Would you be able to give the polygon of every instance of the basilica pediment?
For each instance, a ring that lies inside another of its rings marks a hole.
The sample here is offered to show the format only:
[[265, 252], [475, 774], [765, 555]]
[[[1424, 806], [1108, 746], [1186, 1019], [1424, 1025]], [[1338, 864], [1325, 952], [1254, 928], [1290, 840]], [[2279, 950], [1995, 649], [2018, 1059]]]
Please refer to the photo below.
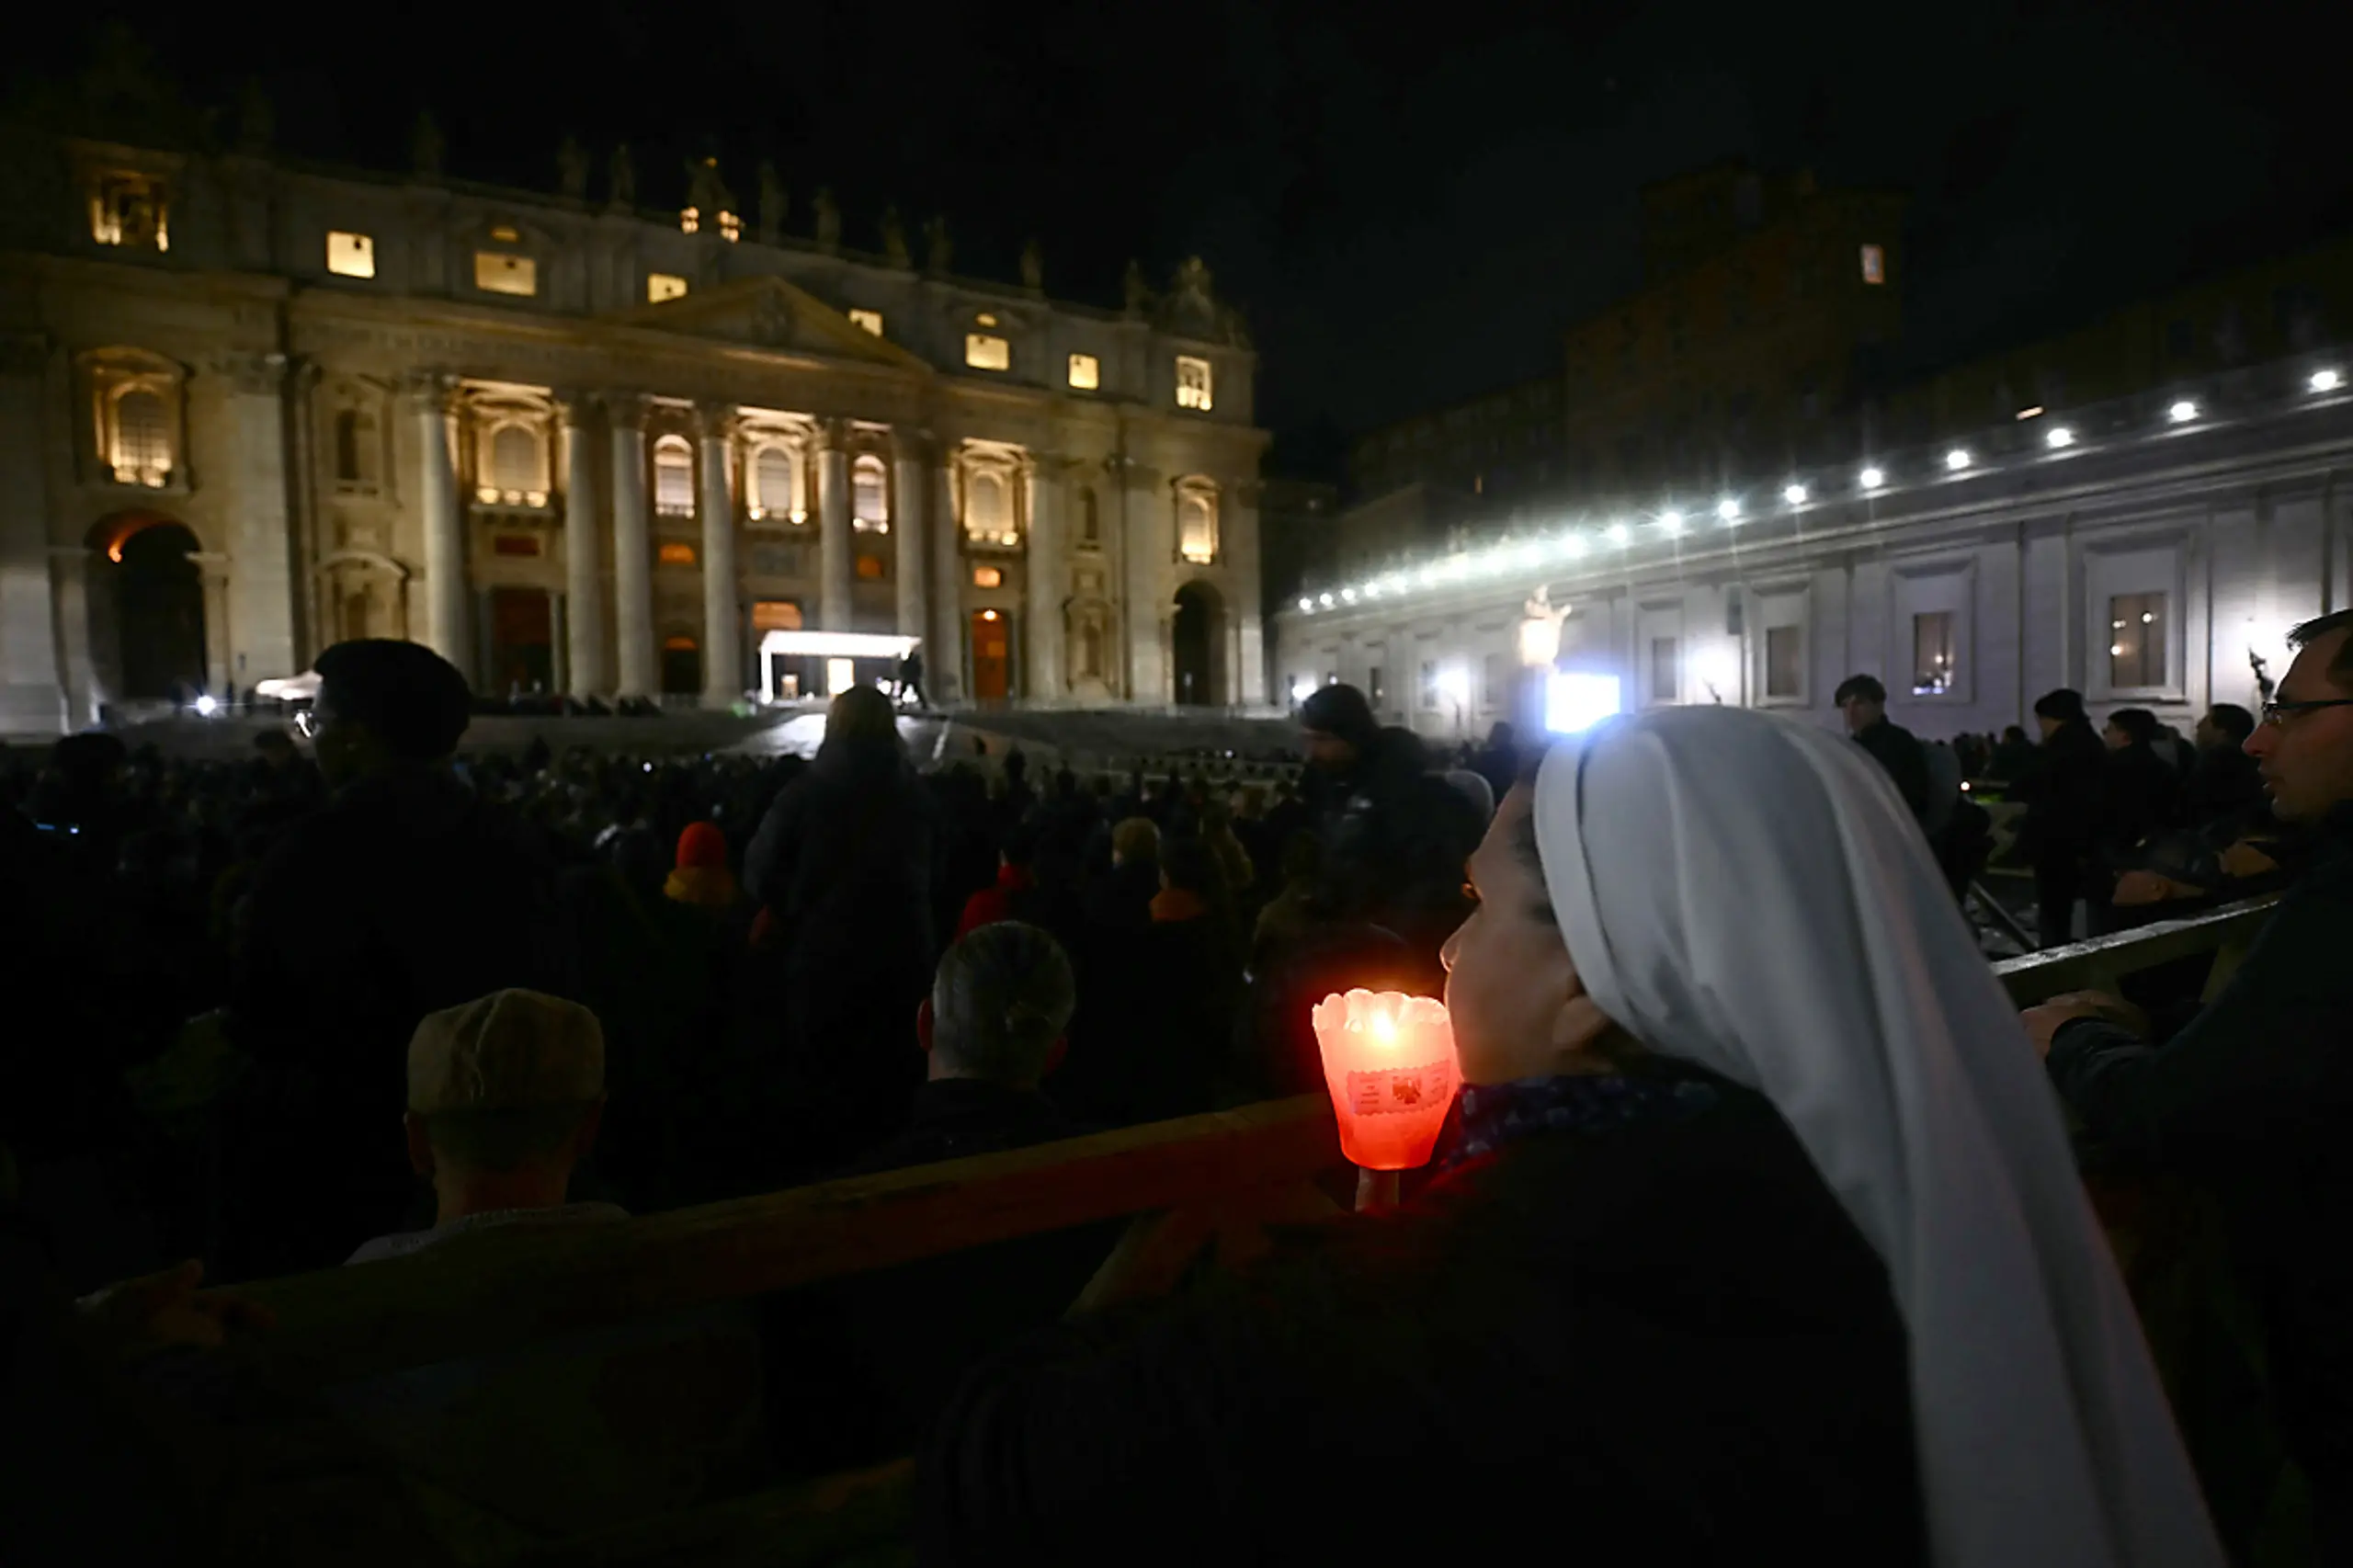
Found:
[[614, 319], [622, 324], [756, 347], [812, 353], [908, 369], [926, 369], [925, 361], [857, 325], [834, 308], [785, 280], [772, 277], [737, 279], [665, 301], [637, 307]]

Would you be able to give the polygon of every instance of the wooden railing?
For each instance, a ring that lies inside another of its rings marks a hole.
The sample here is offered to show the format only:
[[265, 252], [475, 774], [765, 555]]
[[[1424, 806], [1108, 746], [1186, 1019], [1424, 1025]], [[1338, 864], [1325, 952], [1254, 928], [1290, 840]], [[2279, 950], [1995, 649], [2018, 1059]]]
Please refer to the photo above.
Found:
[[[1348, 1202], [1352, 1181], [1325, 1096], [1306, 1096], [1002, 1153], [839, 1181], [598, 1227], [512, 1233], [500, 1244], [267, 1281], [239, 1289], [277, 1316], [265, 1353], [278, 1374], [322, 1383], [508, 1348], [584, 1330], [779, 1291], [1074, 1225], [1132, 1216], [1129, 1230], [1074, 1310], [1168, 1289], [1208, 1247], [1231, 1263], [1264, 1247], [1264, 1225], [1338, 1215]], [[529, 1561], [541, 1564], [718, 1562], [754, 1539], [770, 1543], [764, 1562], [832, 1562], [835, 1542], [896, 1528], [908, 1471], [905, 1465], [801, 1484], [540, 1551]], [[2112, 988], [2126, 975], [2200, 954], [2214, 954], [2208, 992], [2219, 987], [2270, 911], [2260, 900], [2007, 961], [1995, 970], [2021, 1006], [2069, 991]]]

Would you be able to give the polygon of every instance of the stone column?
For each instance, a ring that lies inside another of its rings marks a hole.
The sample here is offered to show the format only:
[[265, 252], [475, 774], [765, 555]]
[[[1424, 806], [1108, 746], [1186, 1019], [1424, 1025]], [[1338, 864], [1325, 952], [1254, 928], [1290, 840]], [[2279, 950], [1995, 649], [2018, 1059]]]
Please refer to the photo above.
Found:
[[732, 405], [702, 405], [696, 412], [700, 475], [698, 492], [700, 515], [705, 606], [703, 704], [709, 708], [727, 708], [743, 695], [741, 609], [736, 555], [735, 507], [731, 484], [730, 458], [736, 416]]
[[928, 441], [918, 433], [893, 429], [893, 477], [892, 507], [897, 633], [925, 639], [929, 635], [926, 544], [931, 485], [928, 469]]
[[1029, 525], [1026, 545], [1024, 599], [1026, 681], [1023, 696], [1031, 703], [1057, 703], [1065, 694], [1062, 603], [1066, 594], [1067, 564], [1065, 478], [1069, 463], [1058, 455], [1036, 457], [1031, 474]]
[[224, 356], [210, 364], [211, 380], [226, 418], [227, 447], [217, 476], [233, 498], [231, 526], [222, 543], [234, 569], [229, 575], [224, 630], [228, 636], [227, 674], [242, 690], [262, 678], [301, 674], [296, 656], [293, 554], [287, 460], [288, 421], [283, 393], [288, 361], [281, 354]]
[[[107, 693], [101, 688], [92, 648], [89, 574], [93, 553], [87, 547], [54, 547], [48, 551], [50, 619], [56, 631], [55, 653], [58, 686], [64, 697], [63, 718], [69, 733], [96, 723]], [[10, 636], [9, 652], [12, 659], [16, 653], [11, 623], [0, 629]], [[4, 608], [14, 614], [13, 593]]]
[[1228, 692], [1228, 702], [1249, 705], [1287, 699], [1272, 692], [1263, 642], [1261, 577], [1260, 488], [1253, 482], [1230, 487], [1220, 519], [1220, 560], [1225, 565], [1229, 589], [1226, 611], [1238, 629], [1238, 645]]
[[831, 418], [821, 423], [816, 446], [821, 552], [819, 627], [824, 631], [853, 631], [853, 543], [851, 524], [847, 422]]
[[[231, 560], [224, 552], [193, 551], [186, 558], [199, 568], [201, 576], [206, 651], [206, 693], [227, 702], [233, 681], [229, 622], [232, 578]], [[462, 658], [452, 661], [462, 670], [466, 667]]]
[[966, 561], [961, 540], [961, 520], [958, 513], [954, 466], [945, 447], [934, 473], [934, 497], [927, 554], [931, 567], [933, 633], [926, 652], [926, 676], [933, 696], [942, 702], [961, 699], [966, 627], [963, 606]]
[[570, 652], [568, 642], [567, 595], [565, 590], [546, 589], [551, 628], [551, 662], [550, 694], [562, 694], [570, 690]]
[[87, 550], [74, 549], [73, 565], [52, 558], [48, 542], [50, 519], [43, 449], [51, 400], [44, 395], [49, 356], [46, 345], [37, 338], [0, 338], [0, 732], [25, 733], [68, 731], [95, 721], [95, 704], [86, 677], [77, 694], [61, 669], [61, 648], [71, 648], [76, 636], [86, 665], [87, 623], [85, 610], [73, 632], [59, 619], [58, 578], [65, 571], [86, 572]]
[[559, 403], [559, 418], [565, 455], [564, 528], [567, 613], [562, 646], [565, 661], [558, 689], [575, 698], [586, 698], [605, 685], [607, 659], [601, 587], [601, 546], [597, 532], [596, 468], [585, 398], [570, 397]]
[[1130, 700], [1142, 706], [1161, 706], [1169, 703], [1169, 663], [1165, 654], [1173, 590], [1174, 504], [1157, 472], [1130, 460], [1121, 476], [1125, 515], [1125, 629], [1130, 675]]
[[648, 529], [642, 399], [631, 393], [607, 396], [611, 465], [618, 674], [617, 695], [622, 698], [649, 698], [659, 686], [654, 628], [651, 544]]
[[418, 500], [422, 523], [426, 606], [425, 642], [462, 671], [472, 663], [462, 510], [457, 489], [451, 446], [454, 387], [451, 378], [438, 372], [424, 372], [411, 378], [408, 386], [421, 457]]

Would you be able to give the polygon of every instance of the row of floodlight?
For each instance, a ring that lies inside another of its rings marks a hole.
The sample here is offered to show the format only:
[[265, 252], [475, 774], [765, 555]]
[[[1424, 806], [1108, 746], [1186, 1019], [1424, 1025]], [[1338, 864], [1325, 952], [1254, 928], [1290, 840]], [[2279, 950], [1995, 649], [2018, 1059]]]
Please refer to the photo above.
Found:
[[[1301, 597], [1297, 608], [1308, 613], [1404, 593], [1415, 586], [1428, 587], [1584, 558], [1592, 543], [1583, 533], [1571, 532], [1549, 540], [1500, 544], [1476, 557], [1460, 554], [1414, 569], [1392, 573], [1362, 585]], [[1668, 507], [1648, 520], [1662, 537], [1677, 538], [1687, 531], [1690, 521], [1684, 511]], [[2054, 422], [2043, 431], [2044, 446], [2053, 451], [2075, 447], [2078, 437], [2071, 426]], [[1633, 526], [1622, 518], [1598, 528], [1598, 537], [1611, 546], [1627, 547], [1633, 539]], [[2168, 405], [2167, 422], [2177, 426], [2197, 421], [2203, 411], [2194, 400], [2180, 399]], [[1868, 494], [1884, 489], [1889, 479], [1883, 467], [1869, 464], [1857, 472], [1858, 488]], [[2306, 383], [2313, 392], [2336, 392], [2345, 383], [2337, 369], [2325, 369], [2311, 372]], [[1713, 515], [1727, 527], [1738, 526], [1745, 517], [1740, 500], [1727, 495], [1717, 503]], [[1794, 480], [1784, 486], [1780, 498], [1791, 511], [1808, 505], [1813, 495], [1807, 483]], [[1959, 473], [1975, 466], [1975, 456], [1963, 446], [1948, 449], [1943, 460], [1947, 472]], [[2020, 418], [2040, 416], [2040, 408], [2021, 412]]]

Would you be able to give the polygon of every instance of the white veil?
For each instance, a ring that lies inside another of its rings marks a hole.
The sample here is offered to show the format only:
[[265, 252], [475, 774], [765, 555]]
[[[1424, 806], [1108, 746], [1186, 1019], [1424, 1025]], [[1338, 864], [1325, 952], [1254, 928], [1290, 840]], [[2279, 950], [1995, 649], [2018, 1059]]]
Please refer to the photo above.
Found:
[[1776, 1106], [1887, 1268], [1908, 1333], [1915, 1423], [1933, 1562], [1946, 1568], [2219, 1568], [2222, 1560], [2137, 1322], [2076, 1174], [2053, 1095], [2016, 1017], [1893, 788], [1863, 751], [1831, 733], [1742, 709], [1684, 707], [1608, 722], [1547, 756], [1534, 794], [1535, 830], [1549, 891], [1583, 980], [1601, 1010], [1654, 1051], [1695, 1062], [1760, 1092]]

